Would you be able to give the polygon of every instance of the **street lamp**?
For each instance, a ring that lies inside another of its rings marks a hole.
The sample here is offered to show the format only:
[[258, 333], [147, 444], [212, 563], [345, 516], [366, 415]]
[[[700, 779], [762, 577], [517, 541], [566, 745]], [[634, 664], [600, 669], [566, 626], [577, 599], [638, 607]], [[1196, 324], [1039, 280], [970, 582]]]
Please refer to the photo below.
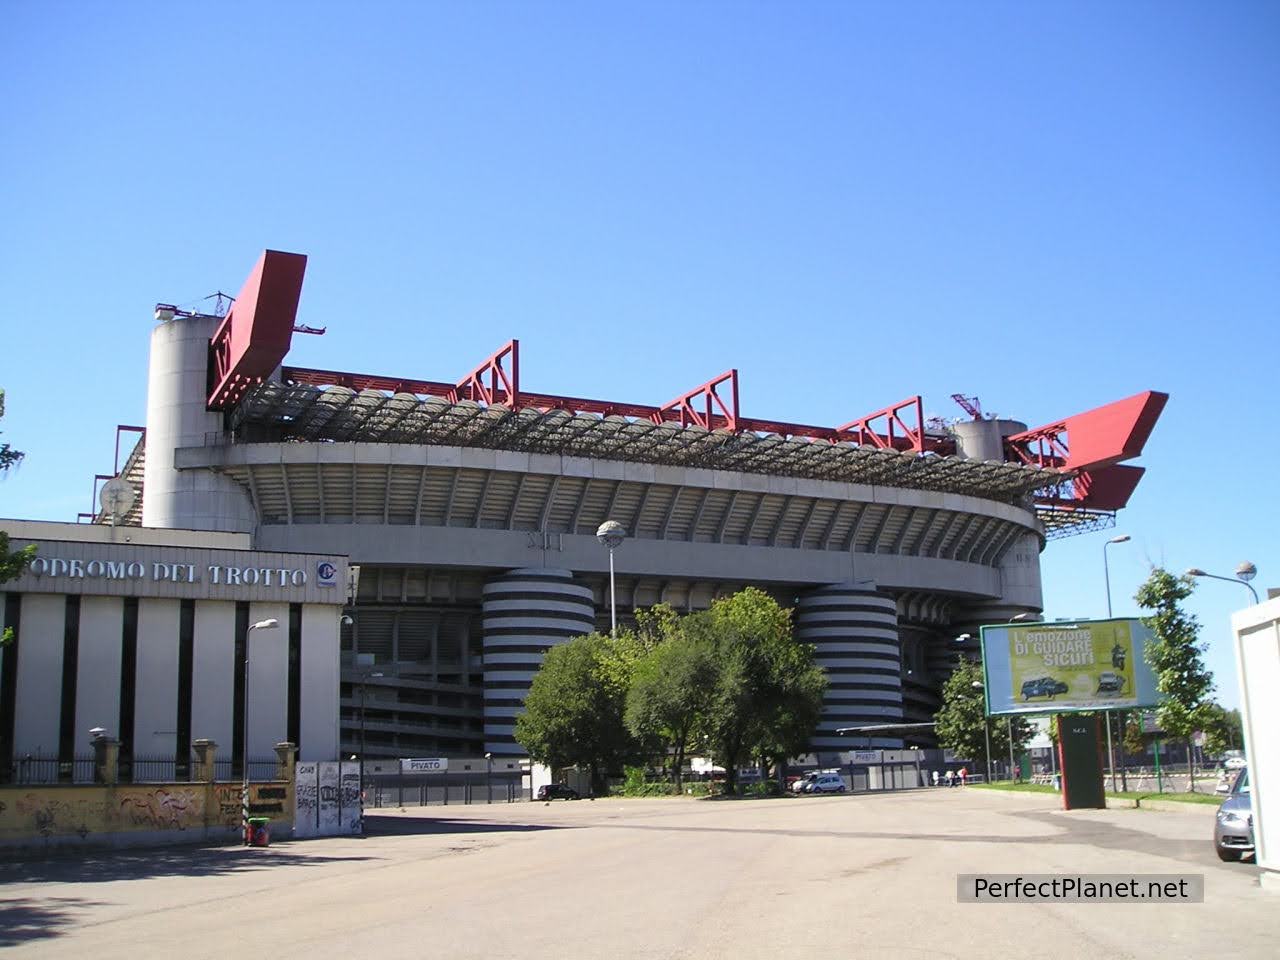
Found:
[[1204, 577], [1242, 584], [1249, 590], [1253, 597], [1255, 605], [1260, 601], [1257, 592], [1248, 582], [1256, 576], [1257, 570], [1253, 563], [1246, 561], [1237, 566], [1235, 578], [1221, 576], [1208, 573], [1198, 568], [1193, 567], [1186, 570], [1186, 576], [1195, 577]]
[[614, 551], [625, 539], [627, 535], [626, 528], [616, 521], [608, 520], [599, 526], [595, 537], [609, 549], [610, 586], [611, 636], [616, 636], [617, 623], [616, 612], [616, 600], [614, 566]]
[[1022, 612], [1008, 619], [1008, 623], [1039, 622], [1041, 619], [1041, 614]]
[[[1104, 576], [1106, 590], [1107, 612], [1107, 618], [1111, 619], [1113, 615], [1110, 586], [1107, 547], [1113, 544], [1126, 543], [1132, 538], [1128, 535], [1118, 535], [1105, 542], [1103, 546]], [[1110, 771], [1112, 791], [1116, 792], [1116, 775], [1111, 723], [1112, 725], [1112, 710], [1103, 710], [1107, 737], [1108, 762]]]
[[368, 679], [385, 677], [383, 672], [369, 672], [361, 675], [360, 684], [360, 741], [360, 752], [359, 757], [362, 764], [365, 760], [366, 746], [365, 742], [366, 684]]
[[275, 617], [252, 623], [246, 631], [244, 669], [243, 740], [243, 752], [242, 763], [243, 771], [241, 805], [242, 809], [242, 842], [248, 844], [249, 784], [250, 780], [249, 757], [250, 728], [249, 724], [250, 684], [250, 640], [253, 631], [275, 629], [280, 625]]
[[[986, 712], [985, 697], [984, 698], [983, 708], [984, 716], [985, 756], [986, 776], [987, 783], [991, 783], [991, 751], [990, 742], [989, 719]], [[984, 684], [980, 681], [973, 681], [971, 685], [975, 690], [984, 690]]]
[[486, 803], [492, 804], [491, 776], [492, 768], [492, 752], [486, 752], [484, 756], [486, 760]]

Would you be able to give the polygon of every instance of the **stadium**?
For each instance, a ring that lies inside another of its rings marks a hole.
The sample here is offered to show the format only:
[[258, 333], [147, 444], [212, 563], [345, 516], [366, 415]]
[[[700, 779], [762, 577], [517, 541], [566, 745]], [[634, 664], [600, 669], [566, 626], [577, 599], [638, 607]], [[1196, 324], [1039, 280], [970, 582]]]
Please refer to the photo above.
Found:
[[[138, 494], [119, 524], [249, 535], [255, 551], [349, 558], [354, 577], [341, 631], [340, 748], [369, 757], [521, 755], [512, 726], [546, 648], [585, 631], [610, 627], [610, 554], [594, 535], [604, 520], [620, 522], [629, 535], [614, 553], [618, 617], [659, 602], [694, 611], [747, 585], [759, 586], [795, 611], [796, 635], [813, 646], [831, 681], [814, 751], [848, 750], [838, 728], [931, 720], [942, 683], [976, 626], [1042, 610], [1039, 556], [1050, 539], [1108, 527], [1144, 472], [1124, 462], [1139, 456], [1167, 398], [1152, 390], [1041, 426], [984, 417], [970, 398], [957, 397], [971, 416], [954, 422], [927, 421], [917, 395], [834, 427], [753, 418], [739, 409], [736, 369], [653, 406], [533, 391], [521, 366], [516, 339], [474, 367], [439, 380], [289, 366], [292, 335], [318, 332], [297, 322], [306, 257], [267, 250], [225, 315], [191, 313], [160, 303], [151, 340], [146, 424], [119, 428], [115, 470]], [[858, 741], [860, 746], [902, 747], [902, 734]], [[905, 745], [932, 746], [931, 736], [907, 735]], [[85, 519], [111, 521], [102, 509]]]

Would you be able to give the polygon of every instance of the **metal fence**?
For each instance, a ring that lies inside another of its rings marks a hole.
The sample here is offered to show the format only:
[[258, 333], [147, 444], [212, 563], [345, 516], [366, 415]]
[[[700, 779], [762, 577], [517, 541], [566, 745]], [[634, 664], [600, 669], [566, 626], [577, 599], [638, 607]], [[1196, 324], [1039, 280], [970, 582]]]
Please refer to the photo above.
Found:
[[[96, 781], [96, 761], [94, 755], [76, 756], [70, 760], [61, 760], [56, 756], [28, 755], [14, 758], [8, 768], [0, 767], [0, 782], [21, 785], [72, 783], [92, 783]], [[180, 762], [172, 755], [145, 755], [129, 757], [126, 753], [118, 761], [118, 781], [122, 783], [189, 783], [195, 770], [195, 761]], [[253, 758], [249, 764], [250, 779], [255, 783], [279, 780], [279, 766], [277, 758]], [[239, 782], [242, 778], [241, 767], [229, 759], [215, 760], [214, 780], [225, 782]]]
[[16, 784], [47, 784], [81, 782], [90, 784], [95, 778], [95, 759], [93, 755], [74, 757], [70, 760], [61, 760], [57, 757], [29, 755], [14, 758], [9, 769], [8, 782]]
[[[251, 758], [249, 762], [249, 781], [254, 782], [274, 781], [278, 779], [279, 764], [277, 758]], [[216, 781], [223, 782], [241, 781], [243, 777], [242, 767], [228, 759], [215, 759], [214, 766], [214, 777]]]
[[483, 772], [430, 775], [369, 775], [364, 782], [365, 809], [388, 807], [445, 805], [457, 804], [511, 803], [529, 799], [528, 779], [494, 774], [491, 778]]

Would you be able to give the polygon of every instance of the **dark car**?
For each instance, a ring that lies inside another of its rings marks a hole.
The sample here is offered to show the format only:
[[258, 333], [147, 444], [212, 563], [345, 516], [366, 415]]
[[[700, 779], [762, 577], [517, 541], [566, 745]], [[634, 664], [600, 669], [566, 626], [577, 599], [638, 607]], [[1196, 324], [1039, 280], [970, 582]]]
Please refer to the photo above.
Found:
[[1052, 699], [1058, 694], [1068, 693], [1068, 684], [1051, 677], [1043, 677], [1023, 682], [1021, 689], [1021, 694], [1024, 700], [1028, 700], [1034, 697], [1045, 697]]
[[537, 800], [544, 801], [549, 801], [557, 799], [572, 800], [580, 799], [579, 792], [563, 784], [547, 784], [539, 788], [537, 795]]
[[1248, 767], [1240, 771], [1228, 797], [1222, 804], [1217, 812], [1214, 836], [1214, 847], [1221, 861], [1239, 861], [1245, 855], [1253, 854], [1255, 849]]
[[1121, 674], [1109, 672], [1104, 672], [1099, 675], [1097, 694], [1115, 694], [1123, 691], [1127, 683], [1127, 679]]

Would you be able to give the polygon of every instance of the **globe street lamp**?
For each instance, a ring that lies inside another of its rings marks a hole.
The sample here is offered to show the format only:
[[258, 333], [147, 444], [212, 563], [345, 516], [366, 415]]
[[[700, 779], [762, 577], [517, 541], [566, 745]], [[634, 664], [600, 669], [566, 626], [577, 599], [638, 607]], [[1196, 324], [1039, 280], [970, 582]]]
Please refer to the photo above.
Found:
[[[987, 715], [984, 695], [983, 711], [984, 715], [985, 758], [986, 774], [986, 782], [991, 783], [991, 751], [990, 742], [989, 719]], [[984, 685], [982, 681], [974, 681], [970, 684], [975, 690], [984, 691]]]
[[611, 520], [607, 520], [599, 526], [596, 536], [599, 541], [609, 549], [610, 588], [611, 636], [616, 636], [617, 625], [616, 608], [616, 596], [614, 566], [614, 551], [625, 539], [627, 535], [626, 529], [618, 522]]
[[[1113, 614], [1112, 609], [1107, 548], [1110, 545], [1128, 542], [1132, 538], [1128, 535], [1118, 535], [1105, 542], [1103, 546], [1104, 576], [1106, 590], [1107, 618], [1111, 619]], [[1116, 792], [1116, 775], [1111, 723], [1112, 725], [1112, 711], [1104, 710], [1104, 722], [1106, 727], [1108, 758], [1111, 780], [1112, 791]]]
[[244, 843], [248, 844], [249, 786], [250, 779], [249, 760], [249, 751], [250, 731], [249, 722], [250, 686], [250, 642], [253, 630], [266, 630], [278, 628], [278, 619], [270, 618], [251, 624], [246, 631], [244, 668], [243, 741], [243, 754], [242, 763], [243, 771], [241, 804], [242, 810], [242, 838]]
[[386, 675], [382, 673], [361, 673], [360, 678], [360, 755], [361, 771], [364, 771], [365, 755], [365, 684], [371, 680], [375, 680]]
[[1130, 535], [1119, 535], [1108, 540], [1103, 544], [1104, 576], [1106, 585], [1107, 615], [1109, 620], [1112, 616], [1112, 610], [1108, 560], [1106, 549], [1109, 545], [1127, 542], [1131, 540]]
[[1255, 605], [1260, 601], [1257, 592], [1248, 582], [1256, 576], [1257, 570], [1253, 563], [1246, 561], [1237, 566], [1235, 578], [1226, 577], [1208, 573], [1198, 568], [1193, 567], [1186, 570], [1186, 576], [1193, 577], [1204, 577], [1242, 584], [1249, 590], [1253, 597]]

